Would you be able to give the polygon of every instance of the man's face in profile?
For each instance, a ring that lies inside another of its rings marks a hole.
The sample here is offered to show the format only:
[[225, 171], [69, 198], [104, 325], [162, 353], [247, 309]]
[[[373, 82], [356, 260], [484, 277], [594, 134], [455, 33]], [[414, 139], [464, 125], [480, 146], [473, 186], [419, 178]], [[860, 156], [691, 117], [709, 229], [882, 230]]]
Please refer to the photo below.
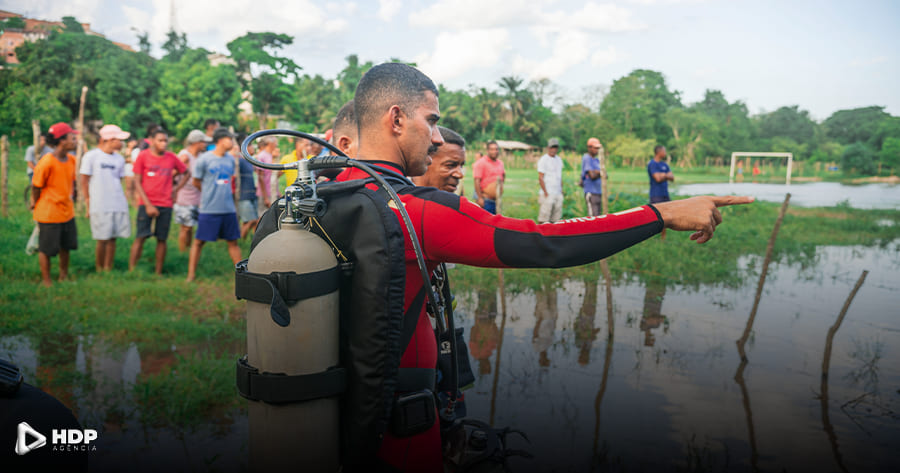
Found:
[[440, 146], [444, 143], [436, 123], [440, 117], [438, 98], [434, 93], [426, 91], [422, 101], [416, 106], [414, 110], [404, 111], [406, 115], [406, 125], [400, 146], [405, 162], [407, 176], [423, 176], [432, 160], [428, 153], [432, 145]]
[[460, 182], [464, 177], [465, 153], [465, 148], [455, 144], [445, 142], [443, 145], [431, 148], [428, 153], [432, 156], [432, 161], [423, 177], [423, 185], [434, 187], [447, 192], [455, 192]]

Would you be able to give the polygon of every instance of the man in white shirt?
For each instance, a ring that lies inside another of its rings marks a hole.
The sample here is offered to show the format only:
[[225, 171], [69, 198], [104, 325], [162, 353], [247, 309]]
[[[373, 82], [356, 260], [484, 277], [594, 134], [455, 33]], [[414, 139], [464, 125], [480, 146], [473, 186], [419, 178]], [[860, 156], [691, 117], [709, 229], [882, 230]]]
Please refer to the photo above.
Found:
[[562, 173], [563, 165], [562, 160], [557, 154], [559, 147], [559, 140], [552, 137], [548, 142], [547, 153], [540, 158], [537, 164], [540, 188], [539, 199], [540, 207], [538, 219], [538, 223], [552, 223], [560, 220], [562, 216], [563, 195], [562, 188]]
[[89, 219], [93, 239], [97, 241], [96, 254], [96, 268], [98, 272], [112, 269], [115, 252], [116, 238], [127, 238], [131, 236], [130, 219], [128, 211], [128, 203], [122, 185], [122, 179], [126, 176], [125, 167], [125, 160], [118, 152], [123, 146], [123, 141], [131, 135], [117, 126], [109, 124], [99, 130], [100, 140], [97, 147], [83, 156], [80, 169], [82, 187], [87, 205], [86, 215]]

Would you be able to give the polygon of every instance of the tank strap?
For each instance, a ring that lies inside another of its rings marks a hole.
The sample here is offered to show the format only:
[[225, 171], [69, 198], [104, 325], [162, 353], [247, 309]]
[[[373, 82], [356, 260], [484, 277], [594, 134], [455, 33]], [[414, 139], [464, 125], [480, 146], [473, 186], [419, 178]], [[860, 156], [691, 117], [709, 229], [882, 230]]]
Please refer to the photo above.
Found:
[[290, 314], [287, 307], [298, 301], [331, 293], [338, 290], [340, 281], [340, 268], [336, 266], [325, 270], [309, 273], [298, 274], [294, 272], [275, 272], [268, 274], [251, 273], [247, 269], [247, 259], [235, 264], [235, 295], [237, 299], [245, 299], [270, 305], [270, 310], [273, 320], [282, 327], [290, 324]]
[[283, 403], [300, 402], [317, 399], [338, 396], [346, 390], [346, 371], [342, 368], [334, 367], [322, 372], [303, 375], [290, 375], [266, 373], [260, 373], [258, 369], [249, 365], [246, 355], [238, 360], [236, 367], [236, 377], [238, 390], [241, 396], [251, 400], [272, 403]]

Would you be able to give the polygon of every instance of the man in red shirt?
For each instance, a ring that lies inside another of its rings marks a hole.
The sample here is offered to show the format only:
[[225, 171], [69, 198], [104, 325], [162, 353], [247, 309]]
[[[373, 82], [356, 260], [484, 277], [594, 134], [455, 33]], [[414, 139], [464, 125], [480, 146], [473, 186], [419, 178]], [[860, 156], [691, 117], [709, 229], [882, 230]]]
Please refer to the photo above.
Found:
[[487, 150], [488, 154], [478, 159], [473, 165], [473, 174], [478, 205], [492, 214], [496, 214], [496, 200], [498, 197], [498, 192], [499, 184], [505, 180], [505, 170], [503, 162], [499, 160], [499, 146], [496, 141], [492, 140], [487, 143]]
[[[625, 249], [667, 228], [695, 231], [690, 238], [700, 243], [707, 242], [722, 219], [717, 207], [752, 202], [750, 197], [697, 197], [656, 205], [647, 205], [614, 214], [539, 225], [534, 222], [493, 215], [464, 198], [437, 189], [408, 186], [395, 187], [411, 219], [429, 271], [433, 271], [441, 261], [485, 267], [563, 267], [589, 263]], [[359, 135], [358, 159], [366, 162], [380, 173], [411, 176], [423, 175], [431, 161], [428, 151], [431, 146], [440, 146], [444, 141], [437, 126], [440, 115], [437, 88], [429, 78], [414, 68], [400, 63], [385, 63], [370, 69], [359, 82], [354, 99]], [[442, 470], [440, 427], [437, 421], [427, 431], [402, 438], [389, 431], [383, 433], [377, 455], [381, 461], [400, 471], [433, 472]], [[405, 348], [400, 361], [400, 368], [435, 368], [438, 359], [437, 345], [429, 316], [422, 305], [411, 341]], [[406, 227], [401, 224], [406, 240], [404, 312], [408, 311], [424, 284]], [[358, 168], [350, 168], [337, 176], [337, 181], [363, 179], [369, 176]], [[399, 211], [392, 202], [389, 206], [400, 219]]]
[[[171, 221], [174, 196], [190, 179], [190, 170], [175, 154], [167, 150], [168, 134], [164, 129], [158, 128], [150, 134], [150, 147], [140, 152], [133, 166], [135, 191], [138, 197], [137, 233], [130, 253], [129, 270], [133, 270], [141, 256], [144, 243], [151, 234], [157, 238], [155, 257], [155, 273], [161, 275], [167, 249], [167, 240]], [[181, 174], [185, 175], [173, 189], [173, 179]]]

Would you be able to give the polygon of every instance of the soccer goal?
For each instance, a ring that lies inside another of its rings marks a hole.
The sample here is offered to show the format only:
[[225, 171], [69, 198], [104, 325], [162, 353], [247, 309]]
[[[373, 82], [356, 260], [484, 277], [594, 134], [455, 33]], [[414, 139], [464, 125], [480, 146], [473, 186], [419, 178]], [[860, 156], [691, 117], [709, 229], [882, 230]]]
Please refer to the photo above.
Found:
[[733, 152], [731, 156], [729, 184], [734, 182], [737, 158], [745, 157], [750, 158], [758, 157], [761, 158], [787, 158], [786, 184], [790, 186], [792, 171], [792, 153], [772, 152]]

